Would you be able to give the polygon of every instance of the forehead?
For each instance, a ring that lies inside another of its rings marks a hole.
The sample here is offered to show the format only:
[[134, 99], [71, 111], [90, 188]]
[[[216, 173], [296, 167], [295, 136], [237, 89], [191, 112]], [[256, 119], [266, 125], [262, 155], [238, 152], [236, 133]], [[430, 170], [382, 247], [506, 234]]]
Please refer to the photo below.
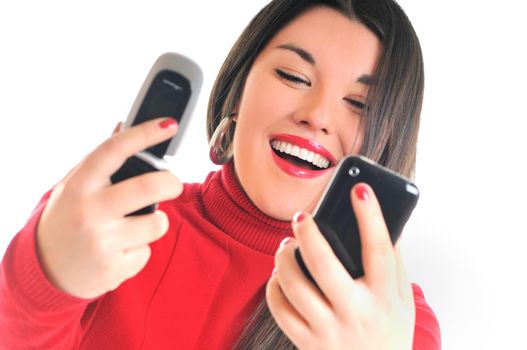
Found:
[[347, 17], [335, 10], [327, 7], [318, 6], [310, 9], [298, 16], [276, 34], [263, 51], [275, 50], [277, 46], [290, 43], [303, 48], [314, 55], [317, 64], [325, 62], [330, 63], [336, 59], [360, 65], [363, 73], [372, 74], [381, 50], [380, 40], [368, 28], [358, 21]]

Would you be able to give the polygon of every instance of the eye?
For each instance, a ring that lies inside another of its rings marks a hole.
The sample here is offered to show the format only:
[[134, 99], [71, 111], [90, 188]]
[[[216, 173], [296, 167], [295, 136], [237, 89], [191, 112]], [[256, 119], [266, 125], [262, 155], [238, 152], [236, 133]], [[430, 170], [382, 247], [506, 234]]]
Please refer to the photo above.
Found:
[[305, 85], [309, 87], [311, 86], [311, 82], [308, 80], [296, 75], [290, 73], [286, 73], [285, 71], [278, 69], [274, 70], [280, 78], [287, 81], [287, 82], [292, 83], [298, 85]]
[[352, 108], [353, 109], [359, 113], [362, 113], [367, 110], [368, 107], [365, 103], [360, 101], [356, 99], [350, 98], [344, 98], [344, 99]]

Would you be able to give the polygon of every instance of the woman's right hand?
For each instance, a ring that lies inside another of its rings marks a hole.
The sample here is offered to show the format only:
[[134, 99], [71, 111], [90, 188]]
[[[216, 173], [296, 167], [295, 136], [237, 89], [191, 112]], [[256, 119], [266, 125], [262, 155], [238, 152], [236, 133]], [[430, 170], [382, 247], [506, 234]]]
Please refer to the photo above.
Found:
[[109, 177], [120, 168], [127, 158], [144, 149], [172, 137], [178, 129], [174, 119], [160, 118], [139, 125], [113, 135], [93, 151], [54, 188], [37, 227], [37, 249], [43, 270], [48, 278], [56, 287], [73, 296], [86, 299], [97, 297], [116, 288], [125, 281], [140, 272], [148, 261], [151, 253], [149, 245], [164, 235], [168, 228], [168, 219], [165, 213], [158, 210], [151, 214], [136, 216], [124, 216], [127, 214], [151, 204], [177, 197], [181, 194], [183, 187], [179, 180], [167, 170], [144, 174], [112, 185]]

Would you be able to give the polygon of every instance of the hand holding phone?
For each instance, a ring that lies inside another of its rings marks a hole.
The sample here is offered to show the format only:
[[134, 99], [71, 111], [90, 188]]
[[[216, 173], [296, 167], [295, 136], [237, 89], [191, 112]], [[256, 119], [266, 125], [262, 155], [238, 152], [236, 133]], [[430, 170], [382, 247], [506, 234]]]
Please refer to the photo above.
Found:
[[[350, 200], [350, 191], [356, 184], [364, 182], [371, 186], [377, 197], [393, 244], [397, 241], [418, 200], [419, 192], [416, 186], [408, 179], [362, 156], [353, 155], [342, 159], [337, 166], [332, 177], [314, 211], [313, 217], [319, 229], [332, 248], [336, 255], [353, 278], [364, 276], [360, 237], [357, 223]], [[303, 271], [310, 280], [314, 282], [297, 248], [295, 255], [298, 262]]]
[[[110, 186], [107, 181], [111, 178], [114, 183], [142, 173], [161, 169], [164, 155], [173, 153], [187, 123], [201, 83], [201, 73], [195, 64], [177, 54], [164, 54], [156, 61], [141, 89], [123, 128], [88, 154], [51, 192], [37, 226], [36, 246], [43, 270], [49, 281], [59, 289], [74, 296], [86, 299], [95, 298], [115, 288], [142, 270], [149, 260], [151, 252], [150, 244], [159, 239], [168, 231], [169, 223], [166, 213], [158, 210], [148, 215], [122, 218], [138, 208], [149, 207], [144, 212], [151, 212], [156, 208], [151, 204], [175, 198], [181, 194], [183, 186], [176, 176], [164, 170]], [[179, 121], [179, 133], [172, 127], [174, 121], [168, 118], [156, 118], [168, 116]]]
[[[110, 177], [113, 184], [144, 173], [162, 170], [166, 170], [167, 166], [164, 159], [164, 155], [173, 155], [183, 136], [197, 99], [202, 83], [202, 72], [198, 65], [187, 57], [174, 53], [165, 53], [157, 59], [147, 76], [139, 92], [128, 116], [122, 127], [124, 129], [158, 117], [170, 117], [178, 121], [178, 131], [175, 136], [168, 140], [148, 148], [127, 159], [121, 168]], [[153, 204], [128, 215], [139, 215], [153, 212], [158, 204]]]

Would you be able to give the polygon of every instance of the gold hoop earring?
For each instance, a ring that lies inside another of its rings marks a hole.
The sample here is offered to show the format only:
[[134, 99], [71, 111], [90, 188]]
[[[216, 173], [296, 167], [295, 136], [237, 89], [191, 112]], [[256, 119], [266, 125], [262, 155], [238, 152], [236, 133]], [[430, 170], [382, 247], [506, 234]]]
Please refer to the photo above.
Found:
[[232, 159], [233, 153], [232, 146], [232, 142], [228, 142], [226, 145], [226, 137], [232, 125], [235, 121], [234, 114], [223, 118], [215, 130], [210, 140], [209, 145], [209, 156], [211, 160], [214, 164], [220, 165], [224, 164], [228, 162]]

